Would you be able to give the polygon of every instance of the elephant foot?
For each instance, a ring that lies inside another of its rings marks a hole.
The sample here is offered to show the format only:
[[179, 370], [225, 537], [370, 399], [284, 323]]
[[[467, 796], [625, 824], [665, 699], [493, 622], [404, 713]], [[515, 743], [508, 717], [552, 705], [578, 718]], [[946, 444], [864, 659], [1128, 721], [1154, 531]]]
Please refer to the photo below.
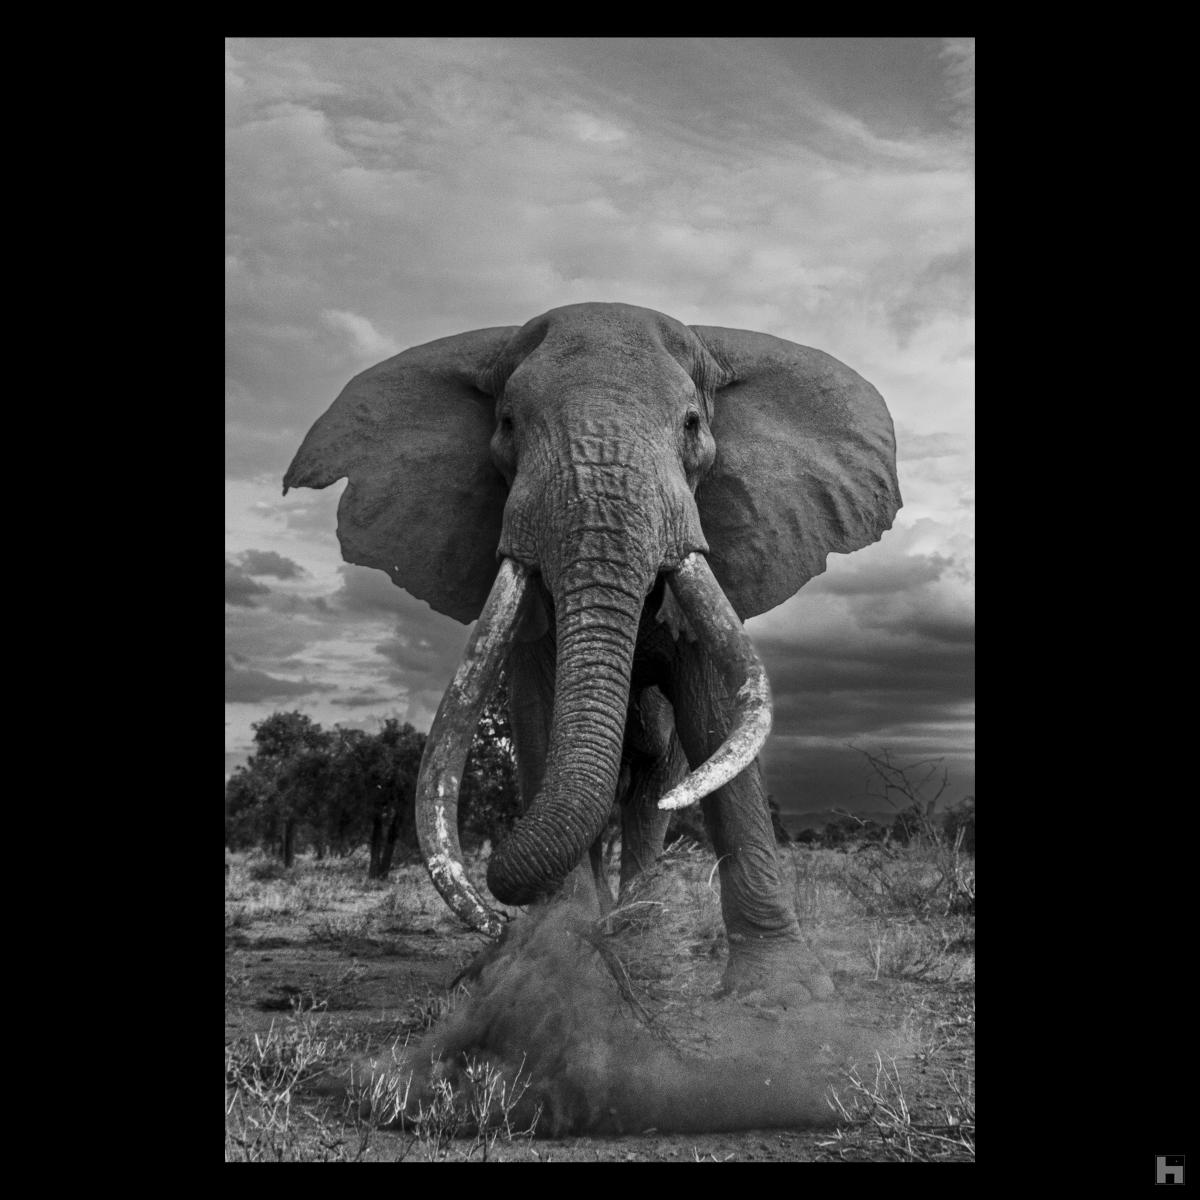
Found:
[[836, 993], [831, 976], [803, 938], [759, 939], [734, 935], [731, 939], [730, 958], [717, 994], [742, 996], [770, 1005], [792, 1008], [828, 999]]

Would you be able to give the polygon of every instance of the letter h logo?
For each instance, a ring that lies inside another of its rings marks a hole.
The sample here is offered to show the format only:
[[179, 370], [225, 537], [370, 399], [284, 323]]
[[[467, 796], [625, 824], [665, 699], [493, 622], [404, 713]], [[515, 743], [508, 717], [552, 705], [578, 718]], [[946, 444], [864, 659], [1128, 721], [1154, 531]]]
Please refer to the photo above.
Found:
[[1184, 1172], [1185, 1156], [1178, 1155], [1170, 1156], [1156, 1156], [1156, 1184], [1184, 1184]]

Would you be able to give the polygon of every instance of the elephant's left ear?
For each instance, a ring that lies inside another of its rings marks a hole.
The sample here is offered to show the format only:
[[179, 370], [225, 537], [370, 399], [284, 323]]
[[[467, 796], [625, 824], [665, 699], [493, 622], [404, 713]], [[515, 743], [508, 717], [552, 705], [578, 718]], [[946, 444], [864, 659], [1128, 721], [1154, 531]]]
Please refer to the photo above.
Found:
[[829, 552], [847, 553], [873, 543], [889, 528], [902, 503], [896, 475], [894, 426], [879, 391], [851, 369], [825, 353], [759, 332], [693, 325], [693, 331], [723, 369], [726, 382], [716, 390], [711, 428], [718, 447], [714, 466], [698, 489], [696, 498], [714, 573], [742, 620], [763, 613], [790, 598], [806, 581], [824, 571]]
[[467, 624], [478, 617], [498, 569], [496, 553], [507, 489], [490, 456], [489, 445], [494, 426], [494, 399], [487, 392], [487, 369], [518, 328], [508, 327], [472, 331], [414, 347], [361, 373], [351, 381], [307, 435], [284, 478], [284, 493], [291, 486], [322, 488], [349, 475], [338, 509], [338, 535], [345, 561], [386, 570], [394, 582], [439, 611]]

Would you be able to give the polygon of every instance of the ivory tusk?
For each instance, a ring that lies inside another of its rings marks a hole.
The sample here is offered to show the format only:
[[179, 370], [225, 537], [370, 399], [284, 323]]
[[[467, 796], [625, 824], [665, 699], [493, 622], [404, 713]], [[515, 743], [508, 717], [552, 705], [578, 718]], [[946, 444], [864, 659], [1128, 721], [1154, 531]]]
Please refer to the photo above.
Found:
[[471, 927], [490, 936], [498, 936], [503, 928], [501, 917], [485, 902], [465, 871], [458, 832], [458, 799], [465, 763], [483, 706], [494, 685], [515, 631], [523, 601], [528, 591], [529, 574], [526, 568], [506, 558], [502, 561], [495, 582], [464, 651], [463, 658], [441, 702], [427, 740], [416, 787], [415, 817], [419, 844], [434, 885], [450, 908]]
[[712, 658], [730, 691], [737, 691], [731, 731], [715, 752], [658, 802], [658, 809], [675, 810], [692, 805], [730, 781], [754, 761], [771, 730], [772, 710], [770, 691], [764, 665], [704, 557], [692, 552], [666, 580], [698, 638]]

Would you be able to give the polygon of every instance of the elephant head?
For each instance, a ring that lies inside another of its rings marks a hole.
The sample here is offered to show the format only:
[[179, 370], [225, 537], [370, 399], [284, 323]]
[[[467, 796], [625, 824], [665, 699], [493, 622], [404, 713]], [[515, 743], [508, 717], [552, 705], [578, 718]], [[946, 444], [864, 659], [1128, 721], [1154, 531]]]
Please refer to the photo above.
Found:
[[721, 786], [753, 760], [770, 726], [766, 676], [740, 622], [777, 606], [824, 569], [828, 552], [850, 552], [879, 539], [900, 507], [892, 422], [876, 389], [825, 353], [761, 333], [680, 323], [660, 313], [629, 305], [590, 303], [555, 309], [523, 325], [472, 331], [412, 348], [356, 376], [311, 429], [285, 476], [284, 486], [324, 487], [347, 475], [337, 530], [345, 559], [387, 571], [395, 583], [462, 623], [480, 619], [431, 733], [418, 794], [418, 825], [433, 879], [454, 910], [477, 927], [495, 932], [498, 923], [462, 870], [456, 827], [457, 784], [480, 708], [512, 640], [553, 632], [557, 664], [549, 742], [540, 790], [489, 864], [488, 887], [504, 903], [525, 903], [558, 887], [606, 824], [617, 786], [638, 625], [649, 596], [666, 609], [674, 602], [738, 699], [738, 716], [725, 743], [662, 803], [665, 808], [691, 802]]

